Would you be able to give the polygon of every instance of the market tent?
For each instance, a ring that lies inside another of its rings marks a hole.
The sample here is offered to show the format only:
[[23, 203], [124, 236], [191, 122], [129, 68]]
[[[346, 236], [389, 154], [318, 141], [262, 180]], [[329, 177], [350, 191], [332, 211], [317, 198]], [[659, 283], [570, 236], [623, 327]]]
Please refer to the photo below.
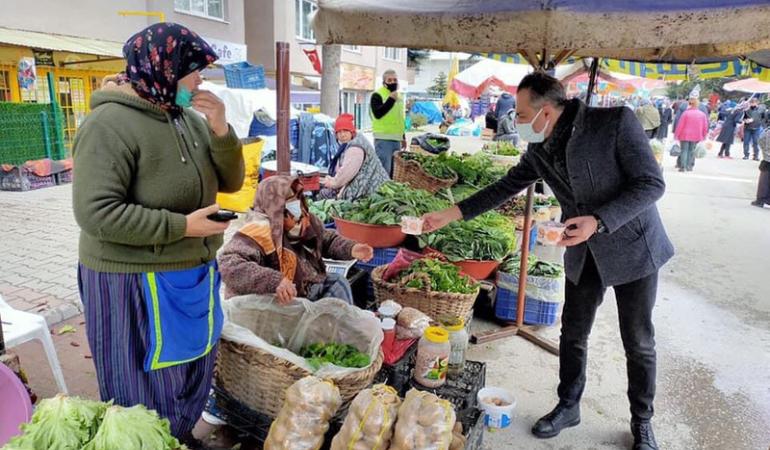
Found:
[[750, 93], [770, 93], [770, 82], [766, 82], [753, 78], [730, 82], [723, 85], [723, 89], [727, 91], [734, 91]]
[[463, 97], [474, 99], [478, 97], [491, 86], [496, 86], [502, 90], [512, 93], [516, 93], [516, 88], [523, 77], [532, 71], [532, 66], [521, 64], [507, 64], [489, 59], [485, 59], [462, 71], [452, 80], [451, 88]]
[[576, 56], [593, 56], [635, 61], [651, 61], [684, 63], [711, 62], [725, 57], [745, 55], [766, 67], [770, 67], [770, 56], [759, 51], [770, 48], [770, 33], [767, 25], [770, 14], [770, 3], [766, 0], [615, 0], [611, 2], [595, 0], [425, 0], [418, 2], [411, 0], [319, 0], [314, 25], [316, 39], [319, 44], [387, 45], [396, 47], [423, 48], [451, 51], [482, 52], [494, 51], [511, 53], [526, 52], [573, 50]]
[[442, 112], [436, 102], [430, 101], [418, 101], [413, 104], [410, 112], [416, 114], [420, 114], [425, 115], [429, 123], [440, 123], [443, 118]]

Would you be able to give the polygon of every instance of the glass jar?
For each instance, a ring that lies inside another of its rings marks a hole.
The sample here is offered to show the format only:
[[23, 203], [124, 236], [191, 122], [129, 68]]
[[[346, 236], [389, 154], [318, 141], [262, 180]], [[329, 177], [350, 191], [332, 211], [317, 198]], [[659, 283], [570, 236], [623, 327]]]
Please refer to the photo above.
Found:
[[448, 376], [453, 379], [461, 376], [465, 365], [466, 351], [468, 346], [469, 338], [463, 318], [457, 318], [448, 321], [444, 324], [444, 328], [448, 331], [451, 350], [448, 362]]
[[428, 327], [425, 331], [423, 337], [419, 340], [414, 374], [414, 378], [417, 383], [429, 388], [436, 388], [442, 386], [446, 381], [449, 356], [451, 351], [451, 345], [449, 341], [449, 332], [440, 327]]

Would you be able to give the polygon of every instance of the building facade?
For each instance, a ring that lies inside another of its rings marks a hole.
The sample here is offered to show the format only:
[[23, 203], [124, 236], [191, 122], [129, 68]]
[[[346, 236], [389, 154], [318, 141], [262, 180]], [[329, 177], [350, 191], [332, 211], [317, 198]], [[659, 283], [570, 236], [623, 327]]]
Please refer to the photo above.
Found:
[[[232, 62], [245, 59], [243, 0], [122, 0], [118, 1], [86, 0], [69, 1], [51, 0], [5, 0], [0, 18], [0, 101], [35, 103], [50, 103], [52, 91], [64, 113], [65, 139], [69, 147], [79, 125], [88, 112], [91, 93], [98, 89], [104, 76], [123, 71], [126, 65], [122, 57], [122, 44], [132, 35], [148, 25], [162, 20], [180, 23], [194, 30], [210, 42], [220, 54]], [[49, 86], [49, 73], [54, 81], [53, 86]]]

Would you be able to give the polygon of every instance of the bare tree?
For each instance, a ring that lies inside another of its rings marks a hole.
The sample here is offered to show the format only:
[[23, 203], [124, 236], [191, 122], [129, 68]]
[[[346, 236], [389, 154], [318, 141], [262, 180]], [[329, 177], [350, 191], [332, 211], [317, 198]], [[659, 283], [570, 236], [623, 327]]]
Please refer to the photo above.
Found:
[[331, 117], [336, 117], [340, 111], [340, 97], [339, 93], [340, 79], [341, 46], [337, 45], [323, 45], [322, 50], [322, 69], [321, 92], [321, 112]]

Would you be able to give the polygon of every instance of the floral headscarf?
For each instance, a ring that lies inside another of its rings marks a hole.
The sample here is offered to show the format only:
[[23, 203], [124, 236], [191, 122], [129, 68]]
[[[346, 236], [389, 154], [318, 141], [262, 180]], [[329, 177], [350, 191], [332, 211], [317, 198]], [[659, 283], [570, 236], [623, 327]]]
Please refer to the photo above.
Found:
[[204, 68], [218, 59], [217, 55], [207, 43], [194, 32], [183, 26], [175, 23], [159, 23], [150, 26], [132, 36], [123, 47], [123, 54], [127, 61], [126, 75], [138, 95], [174, 115], [180, 114], [181, 108], [175, 104], [178, 80], [197, 70]]

